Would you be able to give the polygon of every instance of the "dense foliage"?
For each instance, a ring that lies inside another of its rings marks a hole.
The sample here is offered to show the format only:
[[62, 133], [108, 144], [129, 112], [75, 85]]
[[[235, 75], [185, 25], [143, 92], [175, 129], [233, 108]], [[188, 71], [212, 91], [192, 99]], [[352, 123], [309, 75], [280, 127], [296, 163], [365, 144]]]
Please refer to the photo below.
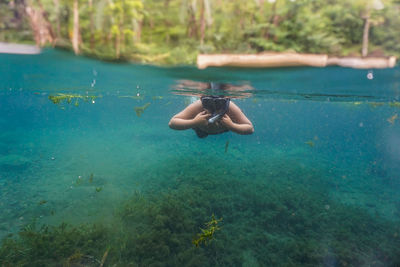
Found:
[[[369, 33], [370, 53], [379, 55], [400, 54], [400, 0], [268, 0], [243, 1], [221, 0], [101, 0], [97, 1], [87, 0], [1, 0], [0, 41], [19, 41], [28, 39], [28, 21], [23, 14], [28, 6], [43, 12], [45, 20], [49, 21], [50, 34], [55, 45], [81, 52], [106, 59], [130, 59], [144, 62], [175, 63], [194, 63], [197, 53], [218, 53], [222, 52], [243, 53], [251, 53], [267, 51], [292, 51], [310, 53], [327, 53], [337, 55], [360, 55], [364, 34]], [[368, 19], [368, 28], [365, 32], [365, 26]], [[75, 12], [78, 20], [74, 19]]]
[[[323, 266], [396, 266], [400, 264], [400, 252], [399, 225], [364, 211], [335, 202], [329, 196], [328, 191], [331, 186], [316, 170], [305, 168], [294, 161], [266, 167], [263, 162], [255, 163], [254, 170], [240, 170], [240, 166], [227, 166], [222, 162], [214, 169], [194, 156], [186, 159], [171, 158], [160, 165], [155, 172], [143, 178], [149, 184], [142, 191], [134, 193], [114, 214], [114, 223], [107, 227], [86, 225], [79, 227], [61, 225], [57, 227], [40, 227], [28, 226], [21, 230], [18, 237], [4, 238], [0, 251], [0, 265], [8, 266], [98, 266], [100, 262], [110, 266]], [[214, 216], [220, 220], [212, 240], [197, 247], [192, 243]]]

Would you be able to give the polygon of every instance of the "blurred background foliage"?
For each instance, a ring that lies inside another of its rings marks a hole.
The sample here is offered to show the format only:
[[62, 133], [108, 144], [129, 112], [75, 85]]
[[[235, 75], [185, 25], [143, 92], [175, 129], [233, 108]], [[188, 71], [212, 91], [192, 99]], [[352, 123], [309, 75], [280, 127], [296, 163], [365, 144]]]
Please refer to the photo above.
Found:
[[400, 0], [254, 0], [250, 1], [228, 0], [45, 0], [0, 0], [0, 41], [24, 43], [35, 42], [42, 46], [51, 45], [106, 60], [129, 60], [165, 64], [193, 64], [198, 53], [255, 53], [267, 51], [291, 51], [305, 53], [326, 53], [337, 56], [400, 56]]

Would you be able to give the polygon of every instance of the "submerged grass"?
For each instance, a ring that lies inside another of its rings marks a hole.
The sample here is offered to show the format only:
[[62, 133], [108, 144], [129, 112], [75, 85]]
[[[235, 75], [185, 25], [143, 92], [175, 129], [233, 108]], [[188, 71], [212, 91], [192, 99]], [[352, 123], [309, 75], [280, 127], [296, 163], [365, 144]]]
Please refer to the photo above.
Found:
[[[351, 266], [364, 266], [370, 264], [378, 266], [395, 266], [400, 264], [400, 226], [379, 217], [374, 217], [364, 210], [340, 204], [329, 198], [328, 190], [332, 186], [322, 171], [301, 166], [293, 162], [270, 164], [261, 161], [255, 162], [253, 170], [242, 170], [239, 165], [230, 164], [220, 161], [217, 167], [212, 167], [203, 162], [214, 162], [218, 159], [201, 159], [194, 157], [183, 159], [175, 157], [165, 161], [146, 177], [142, 178], [146, 185], [141, 192], [136, 192], [115, 211], [113, 225], [93, 225], [69, 226], [62, 224], [56, 227], [45, 226], [39, 227], [29, 226], [22, 229], [16, 237], [11, 236], [4, 239], [0, 251], [0, 263], [4, 266], [98, 266], [102, 261], [105, 265], [118, 266], [302, 266], [328, 265]], [[217, 218], [223, 218], [213, 236], [213, 241], [196, 247], [192, 242], [214, 213]]]

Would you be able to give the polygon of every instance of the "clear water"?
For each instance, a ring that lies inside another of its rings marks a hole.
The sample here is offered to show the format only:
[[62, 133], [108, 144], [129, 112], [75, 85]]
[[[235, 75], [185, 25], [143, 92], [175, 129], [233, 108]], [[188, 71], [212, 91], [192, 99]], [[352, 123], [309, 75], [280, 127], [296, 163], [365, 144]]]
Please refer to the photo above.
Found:
[[[201, 261], [219, 265], [263, 266], [271, 264], [296, 265], [309, 262], [327, 266], [345, 265], [345, 261], [340, 248], [345, 247], [361, 266], [373, 261], [379, 266], [396, 264], [396, 259], [375, 254], [383, 239], [391, 256], [399, 246], [400, 193], [400, 68], [381, 70], [357, 70], [333, 67], [325, 68], [247, 69], [228, 68], [200, 70], [192, 67], [163, 68], [130, 64], [111, 64], [75, 56], [59, 51], [49, 50], [36, 56], [0, 55], [0, 237], [15, 233], [29, 223], [57, 225], [64, 221], [71, 224], [92, 223], [113, 224], [122, 205], [136, 195], [141, 194], [154, 198], [169, 196], [177, 201], [187, 201], [183, 206], [198, 217], [188, 236], [186, 249], [193, 249], [192, 238], [214, 213], [217, 218], [223, 218], [222, 225], [211, 244], [202, 248], [205, 252], [218, 251], [211, 259]], [[235, 100], [255, 126], [254, 135], [244, 136], [229, 133], [198, 139], [192, 130], [174, 131], [168, 128], [168, 120], [187, 105], [189, 97], [176, 94], [176, 86], [181, 80], [210, 81], [252, 85], [251, 97]], [[55, 104], [48, 98], [59, 93], [98, 97], [85, 102], [81, 99]], [[313, 248], [319, 256], [315, 261], [305, 258], [299, 250], [308, 241], [316, 243]], [[376, 226], [389, 225], [390, 233], [376, 232]], [[339, 234], [342, 228], [354, 235], [350, 241]], [[142, 107], [147, 103], [151, 103], [139, 117], [134, 107]], [[232, 258], [230, 262], [223, 256], [224, 252]]]

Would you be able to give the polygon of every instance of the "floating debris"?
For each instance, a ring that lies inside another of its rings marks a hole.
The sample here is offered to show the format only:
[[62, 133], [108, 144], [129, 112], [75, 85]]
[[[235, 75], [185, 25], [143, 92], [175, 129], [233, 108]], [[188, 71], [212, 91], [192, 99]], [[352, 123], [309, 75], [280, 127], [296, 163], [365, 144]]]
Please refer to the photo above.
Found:
[[81, 99], [86, 102], [91, 101], [93, 104], [97, 96], [86, 96], [71, 94], [64, 94], [60, 93], [56, 95], [49, 95], [49, 97], [48, 97], [53, 103], [57, 105], [62, 103], [65, 102], [69, 104], [71, 103], [73, 99], [76, 99], [76, 101], [74, 105], [77, 106], [79, 105], [78, 100], [79, 99]]
[[83, 180], [81, 176], [80, 175], [76, 181], [76, 185], [78, 185], [82, 184]]
[[102, 258], [100, 265], [100, 267], [104, 267], [103, 266], [107, 258], [110, 248], [108, 248], [105, 252]]
[[199, 234], [197, 234], [197, 238], [193, 240], [193, 244], [197, 247], [199, 247], [200, 244], [203, 243], [206, 245], [214, 238], [214, 234], [217, 230], [221, 229], [217, 226], [218, 222], [222, 221], [222, 218], [218, 219], [215, 218], [214, 214], [212, 214], [212, 218], [210, 222], [206, 223], [207, 228], [205, 229], [201, 229], [201, 233]]
[[392, 124], [394, 124], [395, 120], [398, 118], [398, 114], [394, 114], [394, 115], [387, 119], [388, 122]]
[[47, 201], [46, 200], [42, 200], [37, 204], [42, 205], [43, 205], [47, 203]]
[[153, 96], [152, 99], [155, 100], [162, 100], [163, 98], [163, 96]]
[[119, 96], [119, 98], [131, 98], [137, 100], [143, 100], [144, 98], [144, 96], [142, 96], [138, 94], [139, 95], [131, 96]]
[[395, 107], [400, 108], [400, 102], [390, 102], [389, 105], [391, 107]]
[[307, 141], [304, 143], [310, 146], [310, 147], [314, 147], [315, 145], [315, 143], [311, 140]]
[[136, 113], [136, 114], [139, 118], [143, 113], [146, 108], [150, 105], [150, 103], [146, 103], [144, 106], [140, 107], [135, 107], [134, 109]]
[[93, 181], [94, 176], [93, 173], [91, 173], [89, 178], [89, 182], [92, 183]]
[[227, 153], [229, 145], [229, 140], [227, 140], [225, 144], [225, 153]]
[[380, 107], [378, 106], [382, 106], [386, 103], [380, 102], [370, 102], [367, 104], [373, 108]]
[[101, 192], [103, 188], [101, 187], [96, 187], [96, 192]]

